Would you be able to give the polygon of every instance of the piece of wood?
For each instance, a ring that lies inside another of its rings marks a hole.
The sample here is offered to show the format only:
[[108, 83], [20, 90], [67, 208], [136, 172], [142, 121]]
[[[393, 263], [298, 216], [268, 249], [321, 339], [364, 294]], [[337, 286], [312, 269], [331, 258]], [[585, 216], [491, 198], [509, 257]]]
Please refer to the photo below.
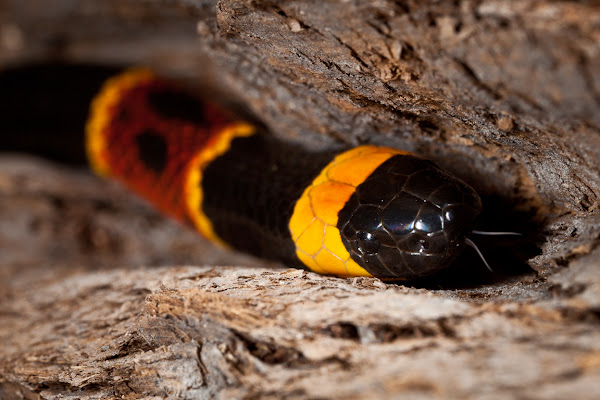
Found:
[[83, 173], [26, 157], [0, 157], [0, 398], [322, 398], [388, 398], [396, 396], [423, 398], [600, 398], [600, 264], [600, 7], [593, 2], [557, 2], [548, 0], [435, 2], [355, 1], [140, 1], [97, 2], [54, 0], [0, 3], [0, 66], [34, 60], [90, 61], [147, 64], [203, 87], [268, 126], [272, 133], [314, 147], [378, 143], [414, 151], [436, 160], [477, 188], [487, 209], [481, 219], [487, 230], [514, 230], [526, 233], [524, 241], [482, 244], [496, 272], [490, 275], [473, 255], [461, 259], [455, 268], [431, 280], [411, 283], [417, 287], [385, 284], [373, 279], [338, 279], [296, 270], [268, 268], [263, 262], [212, 248], [201, 239], [161, 217], [117, 186]]

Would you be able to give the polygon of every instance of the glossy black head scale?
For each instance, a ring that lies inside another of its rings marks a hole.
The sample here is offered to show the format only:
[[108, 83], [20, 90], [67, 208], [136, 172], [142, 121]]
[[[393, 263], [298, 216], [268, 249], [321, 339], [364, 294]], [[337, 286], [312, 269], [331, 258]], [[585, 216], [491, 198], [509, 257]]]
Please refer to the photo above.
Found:
[[432, 274], [448, 266], [462, 250], [466, 234], [470, 233], [481, 210], [481, 201], [476, 191], [460, 180], [450, 175], [433, 162], [411, 155], [396, 155], [382, 164], [361, 184], [339, 213], [338, 226], [342, 236], [342, 241], [353, 259], [374, 276], [386, 280], [408, 280]]

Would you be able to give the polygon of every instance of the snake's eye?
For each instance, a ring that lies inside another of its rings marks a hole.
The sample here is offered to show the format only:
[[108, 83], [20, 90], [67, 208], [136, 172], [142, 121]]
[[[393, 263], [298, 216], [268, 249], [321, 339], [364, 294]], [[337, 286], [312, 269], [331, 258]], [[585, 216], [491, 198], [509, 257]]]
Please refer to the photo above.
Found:
[[359, 250], [364, 254], [376, 254], [380, 247], [380, 244], [373, 234], [363, 231], [357, 232]]

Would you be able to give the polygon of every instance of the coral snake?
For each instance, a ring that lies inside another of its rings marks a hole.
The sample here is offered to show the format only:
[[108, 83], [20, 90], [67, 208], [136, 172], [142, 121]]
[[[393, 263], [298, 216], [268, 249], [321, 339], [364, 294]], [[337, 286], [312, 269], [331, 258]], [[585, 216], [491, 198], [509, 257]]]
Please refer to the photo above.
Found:
[[300, 145], [275, 138], [264, 129], [237, 117], [222, 106], [188, 91], [177, 82], [158, 76], [149, 69], [135, 68], [125, 70], [105, 81], [93, 99], [86, 125], [86, 150], [92, 167], [98, 174], [118, 180], [166, 214], [195, 229], [211, 241], [264, 258], [281, 261], [287, 265], [344, 277], [372, 276], [385, 280], [408, 280], [432, 274], [450, 265], [466, 244], [473, 245], [468, 237], [482, 208], [480, 198], [473, 188], [440, 168], [436, 163], [408, 152], [382, 146], [364, 145], [342, 151], [309, 151]]

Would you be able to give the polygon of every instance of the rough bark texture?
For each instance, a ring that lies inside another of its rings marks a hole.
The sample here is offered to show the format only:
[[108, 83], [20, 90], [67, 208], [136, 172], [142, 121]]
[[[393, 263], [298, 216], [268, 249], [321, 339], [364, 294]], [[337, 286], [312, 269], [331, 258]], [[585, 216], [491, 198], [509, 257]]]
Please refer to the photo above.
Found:
[[340, 279], [294, 270], [268, 268], [262, 262], [216, 249], [151, 210], [118, 187], [83, 173], [26, 157], [0, 157], [0, 398], [325, 398], [386, 398], [404, 395], [414, 398], [600, 398], [600, 5], [592, 1], [302, 1], [134, 1], [0, 0], [0, 65], [52, 59], [147, 64], [214, 90], [282, 137], [318, 147], [369, 142], [399, 147], [433, 158], [473, 185], [484, 198], [483, 226], [489, 230], [515, 230], [527, 233], [523, 239], [503, 245], [492, 240], [485, 250], [497, 273], [488, 275], [474, 257], [463, 257], [455, 268], [435, 278], [405, 286], [384, 284], [374, 279]]

